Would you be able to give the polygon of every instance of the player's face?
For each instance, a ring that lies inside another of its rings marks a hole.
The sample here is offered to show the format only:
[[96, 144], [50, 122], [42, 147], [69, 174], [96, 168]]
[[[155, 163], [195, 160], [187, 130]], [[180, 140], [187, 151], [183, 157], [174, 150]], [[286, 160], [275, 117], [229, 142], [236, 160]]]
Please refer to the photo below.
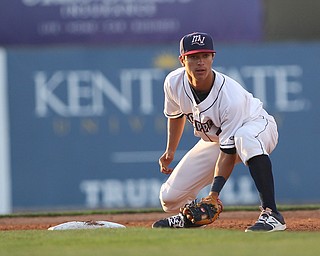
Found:
[[192, 80], [193, 81], [197, 81], [197, 82], [206, 80], [212, 73], [213, 54], [211, 53], [197, 53], [195, 54], [191, 54], [180, 58], [180, 60], [182, 64], [185, 68], [188, 75]]

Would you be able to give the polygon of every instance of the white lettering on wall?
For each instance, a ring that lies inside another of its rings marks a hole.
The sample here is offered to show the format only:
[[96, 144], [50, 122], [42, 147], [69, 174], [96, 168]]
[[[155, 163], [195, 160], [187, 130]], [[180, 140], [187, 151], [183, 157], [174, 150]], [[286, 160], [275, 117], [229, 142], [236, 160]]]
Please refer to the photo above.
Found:
[[[160, 69], [123, 69], [119, 71], [119, 82], [115, 83], [111, 82], [106, 75], [99, 71], [86, 70], [56, 71], [51, 74], [44, 71], [39, 71], [34, 74], [35, 92], [35, 114], [39, 117], [47, 117], [51, 112], [62, 117], [68, 117], [101, 116], [108, 112], [108, 108], [114, 107], [122, 113], [126, 115], [136, 113], [144, 115], [149, 115], [153, 114], [157, 111], [161, 111], [156, 108], [155, 104], [163, 104], [155, 101], [154, 96], [158, 93], [162, 93], [162, 86], [165, 75], [164, 71]], [[271, 108], [275, 111], [284, 112], [294, 112], [307, 110], [310, 106], [310, 102], [303, 97], [303, 85], [301, 81], [303, 73], [302, 67], [297, 65], [288, 65], [286, 66], [244, 66], [239, 69], [235, 68], [224, 69], [218, 68], [236, 80], [250, 91], [263, 102], [266, 108]], [[157, 108], [162, 108], [162, 105]]]
[[120, 88], [111, 83], [100, 71], [57, 71], [50, 75], [47, 72], [41, 71], [36, 72], [34, 76], [35, 88], [35, 112], [38, 117], [44, 117], [48, 116], [50, 111], [63, 117], [86, 116], [101, 116], [106, 110], [105, 100], [107, 100], [121, 112], [124, 114], [129, 114], [133, 112], [134, 97], [133, 94], [134, 90], [139, 91], [140, 93], [139, 102], [139, 109], [142, 114], [150, 114], [154, 111], [153, 90], [153, 80], [162, 80], [164, 76], [163, 72], [159, 69], [133, 69], [127, 70], [123, 69], [120, 75]]
[[110, 179], [102, 181], [92, 180], [86, 180], [82, 181], [80, 185], [80, 189], [85, 195], [85, 205], [90, 208], [102, 207], [111, 208], [115, 208], [130, 207], [134, 208], [145, 207], [159, 207], [159, 194], [161, 183], [158, 179], [130, 179], [124, 180]]
[[[127, 207], [132, 208], [155, 207], [160, 207], [159, 193], [162, 182], [157, 179], [128, 179], [126, 180], [112, 179], [106, 180], [85, 180], [80, 183], [80, 190], [85, 196], [85, 206], [89, 208], [97, 208], [101, 207], [110, 208], [122, 208]], [[221, 194], [221, 198], [224, 204], [252, 204], [258, 202], [258, 197], [251, 180], [249, 176], [241, 176], [237, 179], [230, 178], [226, 184]], [[207, 187], [200, 192], [198, 196], [200, 198], [206, 196], [209, 188]]]

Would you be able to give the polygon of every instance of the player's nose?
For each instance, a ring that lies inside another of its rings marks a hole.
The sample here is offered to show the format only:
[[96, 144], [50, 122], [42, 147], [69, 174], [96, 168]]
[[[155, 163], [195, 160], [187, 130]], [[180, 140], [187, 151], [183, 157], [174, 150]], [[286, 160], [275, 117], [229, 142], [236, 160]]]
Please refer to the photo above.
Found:
[[200, 57], [197, 59], [197, 64], [200, 65], [204, 64], [204, 58]]

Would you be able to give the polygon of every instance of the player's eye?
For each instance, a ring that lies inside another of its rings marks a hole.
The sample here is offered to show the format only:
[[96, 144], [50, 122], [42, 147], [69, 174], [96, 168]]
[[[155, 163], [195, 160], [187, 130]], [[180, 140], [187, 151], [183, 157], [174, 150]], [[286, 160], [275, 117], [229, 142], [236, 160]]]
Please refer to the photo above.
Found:
[[194, 55], [190, 55], [189, 57], [188, 55], [188, 61], [193, 62], [195, 62], [199, 60], [199, 56]]

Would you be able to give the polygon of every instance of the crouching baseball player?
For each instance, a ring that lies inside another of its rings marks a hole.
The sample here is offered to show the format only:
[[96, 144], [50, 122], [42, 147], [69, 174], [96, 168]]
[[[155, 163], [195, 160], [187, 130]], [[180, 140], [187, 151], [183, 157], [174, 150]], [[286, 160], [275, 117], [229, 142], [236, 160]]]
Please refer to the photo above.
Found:
[[[168, 74], [164, 83], [165, 100], [164, 105], [164, 113], [167, 118], [167, 143], [165, 151], [159, 160], [161, 173], [170, 175], [166, 182], [162, 185], [160, 192], [160, 200], [164, 211], [176, 215], [154, 222], [152, 228], [185, 228], [202, 226], [211, 223], [216, 220], [223, 209], [222, 203], [218, 196], [236, 164], [242, 162], [248, 167], [261, 199], [261, 213], [257, 221], [244, 231], [263, 231], [268, 232], [286, 229], [286, 225], [283, 217], [277, 209], [275, 200], [274, 185], [271, 162], [269, 156], [276, 146], [278, 139], [277, 125], [273, 117], [264, 110], [261, 101], [253, 96], [234, 80], [212, 68], [215, 52], [212, 38], [209, 34], [196, 32], [185, 36], [180, 40], [180, 61], [183, 67], [177, 69]], [[186, 120], [193, 124], [195, 136], [201, 137], [199, 141], [182, 159], [174, 169], [170, 167], [183, 132]], [[208, 196], [199, 200], [195, 199], [201, 189], [212, 183], [211, 191]]]

